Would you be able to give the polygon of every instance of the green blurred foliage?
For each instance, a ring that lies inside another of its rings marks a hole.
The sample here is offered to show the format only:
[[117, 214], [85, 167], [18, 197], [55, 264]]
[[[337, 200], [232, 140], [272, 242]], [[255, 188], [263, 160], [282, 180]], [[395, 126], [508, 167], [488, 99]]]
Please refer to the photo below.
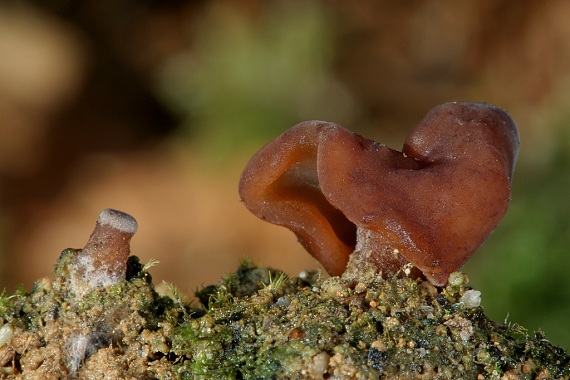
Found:
[[238, 8], [216, 6], [211, 8], [198, 32], [193, 48], [173, 58], [163, 72], [161, 91], [165, 99], [184, 119], [184, 131], [196, 146], [206, 146], [208, 154], [228, 156], [241, 148], [247, 143], [267, 141], [306, 117], [339, 120], [345, 120], [352, 110], [352, 103], [348, 94], [331, 75], [331, 62], [333, 58], [333, 40], [331, 30], [332, 19], [325, 10], [314, 2], [294, 2], [272, 3], [259, 16], [253, 16]]
[[[508, 319], [530, 330], [543, 330], [550, 341], [570, 350], [570, 277], [568, 273], [570, 263], [570, 127], [559, 128], [561, 134], [555, 152], [544, 166], [530, 168], [521, 166], [516, 169], [513, 187], [513, 199], [507, 214], [496, 232], [464, 268], [472, 280], [472, 285], [483, 292], [483, 305], [490, 316], [497, 320]], [[522, 149], [533, 149], [532, 142], [522, 142]], [[570, 116], [564, 119], [564, 125], [570, 125]]]

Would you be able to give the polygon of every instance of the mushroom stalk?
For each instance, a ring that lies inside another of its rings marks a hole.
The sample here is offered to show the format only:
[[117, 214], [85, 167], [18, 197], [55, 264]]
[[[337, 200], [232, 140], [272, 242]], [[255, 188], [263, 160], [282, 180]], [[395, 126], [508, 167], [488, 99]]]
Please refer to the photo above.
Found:
[[128, 214], [114, 209], [106, 209], [101, 212], [93, 232], [84, 248], [76, 253], [73, 275], [76, 285], [76, 293], [84, 294], [90, 289], [97, 287], [111, 285], [125, 280], [127, 265], [127, 260], [130, 254], [130, 240], [137, 231], [138, 225], [135, 219]]
[[365, 273], [379, 272], [383, 278], [396, 274], [404, 274], [416, 278], [424, 278], [425, 276], [402, 255], [400, 250], [404, 249], [398, 237], [392, 234], [387, 234], [383, 231], [379, 232], [361, 227], [357, 227], [355, 248], [350, 257], [342, 276], [351, 281], [358, 282]]

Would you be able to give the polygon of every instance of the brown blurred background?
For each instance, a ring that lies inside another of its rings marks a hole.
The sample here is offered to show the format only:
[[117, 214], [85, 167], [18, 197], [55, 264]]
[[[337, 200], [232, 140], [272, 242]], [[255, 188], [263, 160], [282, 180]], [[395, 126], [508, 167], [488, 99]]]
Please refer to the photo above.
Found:
[[241, 258], [249, 257], [259, 264], [280, 268], [292, 275], [316, 265], [287, 230], [261, 222], [241, 206], [237, 192], [238, 177], [250, 156], [268, 141], [301, 120], [328, 119], [399, 150], [405, 135], [431, 107], [449, 100], [485, 101], [508, 109], [519, 125], [522, 143], [513, 192], [513, 202], [504, 222], [464, 269], [471, 276], [473, 286], [483, 291], [483, 306], [494, 319], [519, 323], [531, 330], [543, 329], [552, 342], [570, 349], [570, 199], [570, 9], [569, 1], [450, 0], [274, 1], [107, 0], [83, 2], [64, 0], [6, 1], [0, 2], [0, 288], [12, 292], [19, 283], [29, 290], [36, 278], [49, 274], [62, 248], [84, 246], [101, 210], [110, 207], [130, 213], [140, 222], [131, 250], [145, 262], [154, 258], [161, 264], [151, 270], [157, 285], [164, 280], [175, 283], [189, 298], [198, 287], [213, 283], [237, 266]]

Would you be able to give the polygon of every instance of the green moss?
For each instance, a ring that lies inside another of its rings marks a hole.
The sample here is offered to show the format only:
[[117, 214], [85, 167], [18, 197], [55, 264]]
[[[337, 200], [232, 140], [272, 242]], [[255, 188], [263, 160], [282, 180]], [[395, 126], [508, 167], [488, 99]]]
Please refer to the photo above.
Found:
[[[38, 280], [30, 293], [13, 296], [0, 295], [0, 325], [10, 324], [7, 332], [14, 331], [14, 337], [0, 348], [0, 356], [9, 358], [0, 365], [0, 377], [49, 375], [87, 377], [111, 376], [115, 378], [260, 379], [366, 379], [399, 378], [441, 379], [472, 378], [500, 379], [504, 376], [522, 379], [547, 378], [570, 378], [570, 357], [562, 350], [551, 345], [540, 332], [530, 336], [521, 326], [490, 321], [469, 295], [474, 295], [464, 274], [453, 274], [447, 287], [438, 290], [427, 282], [405, 278], [382, 279], [367, 275], [368, 282], [355, 283], [336, 276], [325, 280], [311, 271], [295, 279], [275, 270], [255, 267], [251, 262], [243, 262], [235, 273], [226, 276], [219, 284], [206, 287], [197, 293], [204, 308], [192, 309], [178, 297], [170, 298], [158, 295], [154, 290], [150, 275], [136, 258], [130, 259], [128, 280], [105, 288], [97, 288], [79, 299], [72, 292], [66, 276], [68, 258], [74, 251], [65, 251], [56, 267], [55, 278]], [[47, 355], [43, 361], [35, 359]], [[117, 371], [109, 374], [109, 368]]]
[[[355, 285], [340, 278], [331, 278], [316, 285], [310, 285], [297, 279], [282, 279], [281, 296], [268, 296], [267, 287], [239, 297], [230, 292], [232, 303], [218, 303], [209, 309], [207, 316], [208, 324], [189, 322], [192, 326], [175, 331], [176, 351], [185, 356], [184, 368], [206, 368], [210, 377], [229, 376], [233, 378], [305, 378], [314, 366], [311, 359], [321, 352], [330, 359], [325, 371], [330, 375], [334, 373], [352, 374], [362, 378], [402, 375], [410, 377], [431, 376], [438, 378], [475, 378], [479, 375], [499, 377], [507, 373], [523, 374], [522, 365], [526, 363], [524, 376], [536, 376], [542, 369], [557, 377], [570, 377], [570, 359], [564, 352], [539, 339], [528, 336], [512, 326], [487, 320], [481, 307], [467, 307], [459, 300], [469, 289], [465, 275], [457, 274], [448, 287], [438, 290], [428, 283], [404, 278]], [[209, 354], [221, 353], [217, 360], [208, 355], [210, 362], [205, 363], [203, 350]], [[249, 282], [242, 269], [237, 283]], [[215, 367], [223, 361], [223, 368], [218, 376]], [[235, 291], [241, 286], [235, 284], [229, 288]], [[258, 273], [249, 268], [247, 273]], [[285, 296], [288, 302], [279, 302]]]
[[12, 305], [11, 299], [15, 297], [15, 295], [7, 295], [5, 289], [0, 293], [0, 316], [4, 316], [4, 315], [8, 314], [11, 309], [11, 303]]

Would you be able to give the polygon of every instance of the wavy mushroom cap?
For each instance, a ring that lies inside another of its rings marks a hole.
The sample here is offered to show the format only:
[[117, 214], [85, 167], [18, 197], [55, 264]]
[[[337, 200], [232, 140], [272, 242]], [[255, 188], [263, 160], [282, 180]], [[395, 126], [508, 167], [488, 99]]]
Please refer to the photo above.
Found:
[[[457, 270], [494, 230], [506, 211], [511, 195], [510, 183], [519, 146], [518, 130], [507, 112], [496, 107], [479, 103], [447, 103], [433, 109], [407, 137], [402, 153], [360, 136], [332, 123], [317, 121], [300, 123], [260, 150], [247, 165], [240, 182], [240, 195], [246, 207], [263, 220], [287, 227], [295, 232], [306, 249], [319, 260], [331, 275], [342, 274], [355, 245], [357, 227], [374, 233], [373, 245], [367, 253], [382, 272], [392, 273], [408, 261], [419, 269], [433, 285], [443, 286], [451, 272]], [[402, 256], [387, 258], [387, 252]]]
[[322, 134], [329, 130], [333, 124], [319, 121], [311, 121], [298, 124], [261, 149], [248, 163], [240, 179], [239, 190], [240, 196], [246, 207], [254, 214], [265, 221], [286, 227], [296, 234], [301, 244], [323, 265], [327, 272], [333, 275], [339, 275], [343, 272], [356, 241], [356, 227], [340, 211], [330, 204], [321, 191], [317, 170], [317, 154]]
[[450, 273], [460, 268], [496, 227], [506, 212], [511, 196], [511, 179], [519, 143], [516, 126], [506, 112], [485, 104], [471, 103], [448, 103], [434, 108], [408, 136], [402, 154], [345, 130], [337, 129], [326, 137], [319, 152], [319, 176], [321, 187], [328, 201], [343, 212], [346, 217], [357, 225], [379, 233], [411, 263], [422, 271], [433, 284], [440, 286], [445, 284]]

